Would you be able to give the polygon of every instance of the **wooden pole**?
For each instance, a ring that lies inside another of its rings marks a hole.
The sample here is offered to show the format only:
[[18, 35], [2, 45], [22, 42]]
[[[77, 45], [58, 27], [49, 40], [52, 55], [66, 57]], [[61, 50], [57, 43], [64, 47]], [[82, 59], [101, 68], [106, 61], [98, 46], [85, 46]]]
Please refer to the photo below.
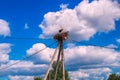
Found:
[[56, 80], [57, 76], [57, 75], [59, 64], [60, 55], [61, 55], [62, 67], [62, 80], [65, 80], [65, 74], [64, 63], [64, 59], [63, 46], [63, 42], [62, 38], [60, 42], [59, 40], [59, 46], [60, 44], [59, 48], [59, 52], [57, 62], [56, 67], [54, 80]]
[[56, 65], [55, 74], [54, 80], [56, 80], [57, 76], [57, 75], [59, 64], [60, 56], [61, 52], [60, 48], [61, 50], [61, 44], [59, 42], [59, 51], [57, 61]]
[[63, 80], [65, 80], [65, 74], [64, 61], [64, 57], [63, 44], [63, 40], [61, 43], [61, 54], [62, 66], [62, 76]]
[[61, 56], [62, 66], [62, 80], [65, 80], [65, 74], [64, 63], [64, 59], [63, 46], [63, 41], [67, 39], [68, 39], [68, 31], [66, 32], [62, 32], [63, 30], [64, 29], [60, 29], [58, 35], [57, 33], [54, 37], [54, 39], [58, 41], [59, 45], [59, 51], [56, 65], [55, 75], [54, 80], [56, 80], [57, 76], [58, 69], [59, 65], [59, 60]]
[[50, 70], [50, 68], [53, 63], [53, 61], [55, 57], [57, 52], [57, 48], [56, 48], [52, 58], [49, 65], [45, 76], [43, 80], [46, 80]]

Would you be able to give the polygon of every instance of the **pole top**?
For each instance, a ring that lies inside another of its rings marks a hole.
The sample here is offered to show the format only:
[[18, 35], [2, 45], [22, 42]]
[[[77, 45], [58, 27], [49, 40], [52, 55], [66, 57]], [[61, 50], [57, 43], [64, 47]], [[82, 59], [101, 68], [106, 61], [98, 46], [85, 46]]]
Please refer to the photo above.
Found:
[[64, 29], [60, 29], [59, 32], [62, 32], [63, 30]]
[[60, 41], [68, 39], [68, 31], [64, 32], [63, 29], [61, 29], [57, 32], [60, 32], [56, 34], [53, 38], [56, 40]]

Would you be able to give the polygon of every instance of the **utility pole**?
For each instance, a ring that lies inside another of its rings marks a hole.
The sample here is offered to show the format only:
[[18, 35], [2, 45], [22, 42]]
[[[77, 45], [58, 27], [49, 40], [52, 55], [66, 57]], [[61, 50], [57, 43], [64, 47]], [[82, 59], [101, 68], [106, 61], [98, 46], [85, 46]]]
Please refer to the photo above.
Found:
[[51, 60], [47, 70], [43, 80], [46, 80], [50, 70], [51, 65], [52, 66], [54, 58], [55, 58], [57, 50], [57, 47], [56, 49]]
[[[58, 41], [58, 48], [59, 48], [59, 51], [58, 50], [57, 63], [56, 63], [55, 76], [54, 76], [54, 80], [56, 80], [57, 77], [57, 73], [58, 73], [59, 62], [61, 57], [61, 62], [62, 62], [62, 80], [65, 80], [65, 69], [64, 69], [64, 51], [63, 50], [64, 50], [63, 44], [64, 40], [68, 39], [68, 31], [67, 32], [63, 32], [63, 29], [61, 29], [59, 30], [59, 33], [54, 36], [54, 39]], [[47, 70], [46, 75], [45, 75], [44, 80], [46, 80], [49, 73], [50, 67], [53, 64], [53, 59], [55, 58], [56, 52], [57, 50], [55, 50], [54, 54], [53, 55], [51, 62], [50, 62], [50, 64]], [[57, 49], [57, 48], [56, 49]]]
[[62, 32], [63, 30], [64, 29], [60, 29], [58, 35], [57, 33], [54, 37], [54, 39], [58, 41], [59, 47], [59, 51], [57, 61], [57, 65], [56, 63], [57, 66], [56, 67], [54, 80], [56, 80], [58, 68], [59, 66], [60, 55], [61, 56], [62, 66], [62, 80], [65, 80], [65, 75], [64, 62], [64, 53], [63, 49], [64, 49], [63, 45], [63, 41], [67, 39], [68, 39], [68, 31], [66, 32]]

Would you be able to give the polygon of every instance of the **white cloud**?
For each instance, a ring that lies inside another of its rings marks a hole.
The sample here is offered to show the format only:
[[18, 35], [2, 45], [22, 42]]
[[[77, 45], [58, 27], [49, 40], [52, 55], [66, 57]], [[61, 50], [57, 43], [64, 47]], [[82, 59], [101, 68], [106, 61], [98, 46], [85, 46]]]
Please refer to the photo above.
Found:
[[27, 51], [27, 55], [31, 55], [37, 53], [39, 53], [35, 55], [31, 58], [33, 62], [34, 61], [36, 63], [40, 63], [49, 62], [54, 51], [54, 49], [50, 48], [46, 48], [45, 50], [41, 51], [39, 51], [46, 47], [47, 46], [42, 43], [37, 43], [33, 45], [32, 48], [28, 49]]
[[120, 43], [120, 39], [115, 40], [119, 43]]
[[114, 20], [118, 20], [116, 19], [120, 18], [120, 13], [119, 15], [120, 11], [119, 4], [116, 3], [118, 2], [113, 2], [110, 0], [99, 0], [97, 1], [93, 1], [92, 3], [88, 3], [88, 1], [84, 1], [82, 2], [75, 8], [80, 19], [82, 15], [83, 19], [84, 18], [87, 23], [89, 27], [93, 27], [94, 28], [98, 31], [105, 32], [115, 29], [115, 25]]
[[117, 48], [119, 47], [113, 44], [109, 44], [109, 45], [105, 47], [112, 48]]
[[[120, 59], [119, 58], [120, 55], [119, 52], [115, 51], [114, 49], [110, 49], [98, 47], [90, 46], [75, 46], [73, 47], [67, 48], [64, 50], [65, 52], [64, 51], [65, 55], [65, 62], [67, 67], [67, 65], [71, 66], [75, 66], [77, 64], [78, 67], [86, 65], [108, 65], [115, 66], [112, 64], [119, 63]], [[31, 62], [32, 61], [36, 63], [38, 62], [40, 63], [44, 62], [43, 63], [49, 62], [51, 60], [54, 50], [55, 49], [50, 48], [46, 48], [44, 51], [40, 52], [37, 54], [32, 57], [34, 58], [31, 58]], [[41, 43], [36, 43], [38, 44], [35, 44], [31, 47], [33, 48], [28, 49], [27, 52], [28, 55], [31, 55], [46, 47], [45, 45]]]
[[9, 76], [9, 79], [12, 80], [34, 80], [34, 76]]
[[[68, 48], [67, 48], [63, 51], [65, 51], [65, 60], [66, 68], [70, 67], [70, 70], [75, 67], [75, 69], [77, 68], [80, 70], [76, 71], [70, 71], [71, 78], [74, 80], [78, 80], [82, 78], [85, 78], [85, 80], [94, 79], [100, 80], [100, 79], [104, 80], [104, 79], [111, 70], [108, 68], [107, 67], [112, 67], [116, 66], [119, 67], [120, 65], [118, 65], [119, 61], [119, 56], [120, 56], [118, 52], [112, 49], [108, 49], [99, 47], [87, 46], [76, 46]], [[31, 58], [31, 61], [33, 61], [33, 62], [23, 61], [21, 63], [14, 65], [7, 69], [0, 71], [0, 76], [5, 76], [9, 75], [13, 76], [17, 75], [18, 76], [26, 76], [39, 75], [45, 73], [46, 69], [47, 69], [47, 65], [43, 64], [34, 64], [32, 63], [37, 61], [38, 62], [40, 61], [42, 63], [49, 62], [53, 54], [54, 50], [55, 49], [49, 48], [47, 47], [47, 48], [38, 54], [33, 56], [33, 58]], [[45, 45], [41, 43], [37, 43], [33, 45], [32, 48], [28, 49], [27, 51], [27, 55], [31, 55], [46, 47], [46, 45]], [[7, 63], [9, 64], [2, 64], [1, 67], [2, 68], [12, 64], [18, 61], [14, 61], [10, 60], [11, 61]], [[102, 67], [106, 67], [106, 68], [100, 68]], [[87, 69], [82, 69], [82, 68], [86, 68]], [[90, 69], [93, 68], [95, 69]], [[78, 76], [75, 75], [77, 74]], [[104, 75], [103, 77], [101, 76]], [[87, 67], [84, 67], [85, 66]]]
[[68, 45], [67, 43], [67, 47], [72, 48], [74, 48], [76, 45], [72, 43], [69, 43]]
[[27, 23], [25, 23], [24, 29], [29, 29], [29, 27]]
[[9, 54], [7, 53], [11, 52], [11, 44], [7, 43], [0, 43], [0, 54]]
[[70, 4], [61, 4], [60, 7], [62, 10], [67, 9], [67, 6]]
[[48, 12], [48, 13], [44, 15], [44, 19], [42, 23], [39, 26], [42, 30], [43, 31], [41, 35], [40, 34], [40, 38], [49, 38], [56, 33], [57, 33], [57, 29], [58, 31], [61, 27], [68, 31], [69, 31], [70, 38], [78, 40], [87, 40], [91, 37], [97, 32], [108, 32], [115, 29], [115, 20], [119, 19], [120, 17], [120, 11], [119, 4], [116, 3], [118, 2], [113, 2], [110, 0], [97, 0], [93, 1], [90, 3], [86, 0], [84, 0], [77, 6], [73, 9], [68, 9], [68, 8], [60, 10], [61, 11], [53, 12]]
[[89, 77], [89, 74], [84, 72], [78, 71], [72, 71], [74, 72], [69, 72], [70, 75], [72, 80], [79, 80], [79, 78], [85, 78]]
[[[31, 62], [25, 61], [21, 61], [20, 63], [13, 65], [11, 64], [17, 63], [15, 62], [19, 62], [19, 60], [13, 61], [15, 60], [11, 60], [6, 64], [2, 64], [0, 67], [0, 76], [9, 76], [7, 75], [15, 76], [15, 75], [19, 76], [23, 75], [21, 76], [31, 76], [35, 75], [33, 76], [38, 75], [43, 75], [41, 74], [45, 73], [46, 68], [47, 70], [47, 65], [45, 64], [39, 64], [35, 65]], [[10, 65], [11, 65], [13, 66], [7, 67]], [[3, 69], [4, 68], [6, 69]]]
[[3, 36], [10, 36], [10, 29], [8, 23], [9, 22], [7, 22], [4, 20], [0, 19], [0, 35]]
[[0, 63], [5, 62], [9, 60], [9, 55], [7, 54], [11, 52], [11, 44], [7, 43], [0, 43]]
[[0, 54], [0, 63], [1, 63], [5, 62], [9, 60], [9, 55], [5, 54]]
[[[93, 64], [91, 65], [98, 64], [111, 64], [115, 63], [119, 61], [119, 52], [116, 52], [116, 51], [112, 49], [108, 49], [99, 47], [89, 46], [79, 46], [77, 47], [72, 48], [68, 48], [65, 50], [65, 54], [66, 62], [67, 64], [71, 64], [84, 65], [90, 65]], [[70, 54], [67, 54], [68, 53]]]
[[88, 80], [106, 80], [108, 75], [111, 73], [111, 69], [109, 68], [95, 68], [93, 69], [80, 69], [77, 71], [73, 71], [69, 72], [71, 79], [72, 80], [81, 80], [79, 79]]

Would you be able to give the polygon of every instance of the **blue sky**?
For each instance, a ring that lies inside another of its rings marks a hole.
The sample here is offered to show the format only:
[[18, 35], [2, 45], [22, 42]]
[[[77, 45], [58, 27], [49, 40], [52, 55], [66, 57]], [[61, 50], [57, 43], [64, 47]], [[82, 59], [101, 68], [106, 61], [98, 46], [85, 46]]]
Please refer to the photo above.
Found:
[[[0, 68], [2, 68], [15, 63], [17, 61], [19, 61], [25, 57], [33, 54], [45, 47], [48, 47], [43, 52], [40, 52], [34, 56], [28, 59], [24, 60], [20, 63], [10, 67], [7, 69], [0, 71], [0, 80], [32, 80], [34, 76], [42, 76], [46, 70], [47, 67], [56, 46], [54, 45], [49, 47], [48, 46], [55, 41], [52, 38], [54, 34], [56, 34], [58, 30], [62, 28], [66, 31], [69, 31], [69, 40], [65, 41], [65, 68], [69, 70], [69, 74], [72, 80], [81, 80], [79, 79], [88, 80], [106, 80], [107, 75], [113, 72], [120, 74], [119, 72], [120, 60], [119, 58], [120, 54], [120, 17], [120, 0], [111, 1], [113, 0], [100, 0], [96, 1], [88, 0], [55, 0], [51, 1], [47, 0], [42, 1], [40, 0], [18, 0], [20, 1], [12, 0], [0, 0]], [[80, 44], [84, 42], [88, 44]], [[97, 44], [99, 46], [93, 46]], [[106, 49], [105, 47], [110, 47]], [[113, 48], [114, 49], [109, 49], [109, 48]], [[74, 40], [75, 42], [71, 42]], [[40, 69], [42, 70], [37, 70]]]

